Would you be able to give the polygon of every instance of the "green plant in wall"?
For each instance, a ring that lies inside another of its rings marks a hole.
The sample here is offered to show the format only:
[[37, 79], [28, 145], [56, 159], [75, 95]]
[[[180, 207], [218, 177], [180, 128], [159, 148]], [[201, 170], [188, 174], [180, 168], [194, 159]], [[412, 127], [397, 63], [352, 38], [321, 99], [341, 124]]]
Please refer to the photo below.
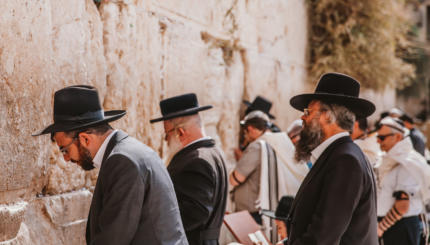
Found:
[[308, 0], [309, 25], [310, 29], [309, 38], [309, 73], [311, 81], [315, 81], [324, 72], [336, 71], [348, 74], [356, 78], [361, 82], [362, 86], [376, 90], [383, 89], [386, 85], [398, 88], [407, 85], [414, 76], [414, 66], [401, 59], [410, 51], [410, 44], [408, 40], [408, 33], [412, 27], [408, 20], [407, 0], [363, 0], [359, 1], [353, 0]]

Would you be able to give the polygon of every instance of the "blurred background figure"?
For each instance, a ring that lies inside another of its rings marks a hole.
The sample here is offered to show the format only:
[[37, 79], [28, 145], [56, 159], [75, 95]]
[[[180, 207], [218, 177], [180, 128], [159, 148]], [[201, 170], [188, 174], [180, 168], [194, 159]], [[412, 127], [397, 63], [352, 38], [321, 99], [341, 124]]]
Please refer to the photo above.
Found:
[[288, 238], [287, 237], [287, 230], [286, 223], [288, 216], [290, 210], [294, 199], [292, 196], [283, 196], [279, 202], [278, 207], [277, 205], [276, 211], [264, 210], [262, 210], [262, 214], [268, 217], [269, 217], [275, 221], [277, 227], [277, 231], [280, 238], [280, 241], [276, 244], [281, 245], [287, 245]]
[[257, 223], [263, 225], [266, 236], [270, 239], [272, 243], [276, 243], [278, 238], [275, 228], [275, 224], [268, 217], [261, 217], [259, 212], [261, 209], [274, 210], [282, 196], [286, 195], [295, 196], [301, 183], [308, 171], [307, 167], [302, 164], [297, 164], [294, 158], [295, 147], [285, 132], [278, 132], [274, 133], [270, 131], [270, 119], [263, 111], [251, 111], [240, 123], [244, 133], [244, 138], [249, 143], [230, 175], [230, 183], [234, 188], [232, 191], [232, 197], [235, 207], [235, 212], [245, 210], [249, 211]]
[[378, 224], [378, 237], [380, 237], [381, 244], [390, 245], [416, 245], [420, 244], [423, 227], [420, 217], [424, 217], [424, 204], [430, 197], [429, 189], [430, 185], [430, 169], [422, 155], [421, 155], [413, 149], [412, 143], [408, 135], [408, 130], [398, 118], [386, 117], [380, 121], [380, 127], [378, 130], [378, 142], [382, 151], [387, 152], [383, 157], [382, 164], [376, 168], [378, 192], [377, 206]]
[[302, 131], [303, 125], [303, 121], [300, 119], [293, 121], [293, 123], [288, 127], [287, 132], [288, 135], [294, 145], [300, 140], [300, 132]]
[[373, 167], [379, 165], [381, 158], [381, 152], [378, 143], [377, 144], [376, 132], [369, 133], [368, 124], [367, 118], [360, 118], [355, 121], [351, 135], [351, 137], [353, 140], [361, 149], [366, 156]]
[[405, 113], [404, 114], [399, 117], [399, 118], [403, 123], [405, 127], [409, 130], [409, 136], [412, 142], [414, 149], [423, 156], [425, 156], [425, 151], [426, 147], [427, 139], [424, 135], [416, 126], [413, 119]]
[[[243, 102], [247, 108], [245, 111], [245, 113], [244, 117], [246, 117], [250, 112], [255, 111], [260, 111], [264, 113], [268, 116], [270, 124], [268, 129], [272, 132], [279, 132], [281, 131], [279, 127], [273, 123], [273, 120], [276, 120], [275, 116], [270, 113], [270, 110], [272, 106], [272, 102], [261, 96], [257, 96], [252, 102], [245, 100]], [[239, 133], [239, 146], [236, 150], [235, 148], [234, 152], [236, 160], [239, 160], [243, 152], [247, 146], [250, 142], [247, 142], [244, 136], [243, 128], [241, 126]]]

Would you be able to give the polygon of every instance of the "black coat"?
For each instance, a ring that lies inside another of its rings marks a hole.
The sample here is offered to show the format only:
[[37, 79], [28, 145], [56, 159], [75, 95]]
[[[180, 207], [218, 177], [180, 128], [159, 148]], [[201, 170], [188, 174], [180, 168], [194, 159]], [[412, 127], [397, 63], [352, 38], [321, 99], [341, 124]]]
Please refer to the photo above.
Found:
[[353, 143], [349, 136], [345, 136], [338, 139], [328, 146], [318, 159], [304, 180], [297, 194], [292, 206], [287, 223], [289, 238], [288, 245], [335, 245], [339, 244], [348, 245], [377, 245], [376, 187], [373, 172], [366, 158], [357, 145]]
[[171, 177], [175, 190], [179, 205], [182, 220], [188, 241], [190, 245], [213, 244], [218, 244], [219, 232], [221, 227], [226, 206], [227, 188], [227, 176], [224, 157], [219, 149], [215, 145], [214, 139], [206, 139], [190, 145], [178, 152], [172, 159], [168, 167], [168, 171]]
[[161, 160], [155, 152], [145, 145], [120, 130], [113, 135], [108, 144], [105, 152], [95, 188], [88, 219], [86, 236], [87, 244], [96, 245], [114, 245], [147, 244], [159, 245], [164, 244], [187, 245], [186, 237], [181, 222], [179, 209], [171, 180]]

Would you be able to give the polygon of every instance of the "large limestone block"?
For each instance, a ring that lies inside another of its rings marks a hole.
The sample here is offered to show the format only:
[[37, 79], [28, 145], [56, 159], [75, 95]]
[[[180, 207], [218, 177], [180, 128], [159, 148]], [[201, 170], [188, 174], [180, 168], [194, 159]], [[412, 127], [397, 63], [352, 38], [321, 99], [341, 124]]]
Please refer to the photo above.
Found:
[[47, 180], [46, 176], [49, 172], [50, 146], [50, 141], [48, 136], [33, 138], [31, 134], [52, 122], [52, 102], [53, 92], [66, 85], [79, 84], [94, 84], [104, 90], [106, 71], [103, 49], [101, 22], [97, 10], [92, 1], [88, 0], [69, 1], [65, 0], [41, 1], [10, 1], [2, 1], [0, 10], [3, 14], [0, 23], [1, 34], [0, 49], [0, 109], [2, 136], [0, 140], [0, 150], [3, 154], [0, 163], [0, 192], [7, 193], [0, 199], [0, 203], [6, 203], [21, 198], [28, 199], [30, 195], [41, 192]]
[[27, 209], [23, 223], [29, 230], [27, 235], [32, 241], [32, 245], [76, 244], [74, 245], [85, 244], [85, 235], [86, 219], [88, 215], [90, 205], [92, 196], [90, 192], [86, 190], [79, 191], [58, 195], [41, 197], [34, 200]]
[[1, 242], [0, 240], [0, 245], [26, 245], [33, 244], [37, 243], [37, 241], [31, 240], [27, 226], [23, 223], [22, 223], [20, 227], [19, 232], [15, 238], [5, 241]]
[[6, 205], [0, 205], [0, 242], [11, 240], [16, 238], [21, 226], [22, 221], [26, 210], [27, 204], [26, 202], [18, 202], [18, 203]]

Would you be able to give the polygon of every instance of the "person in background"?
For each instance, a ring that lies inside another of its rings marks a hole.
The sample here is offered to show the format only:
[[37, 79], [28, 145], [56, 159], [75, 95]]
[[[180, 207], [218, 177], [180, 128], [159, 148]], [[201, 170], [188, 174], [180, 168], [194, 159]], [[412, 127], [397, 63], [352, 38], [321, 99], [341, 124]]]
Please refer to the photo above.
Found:
[[300, 119], [293, 121], [293, 123], [288, 127], [287, 132], [288, 135], [294, 145], [298, 144], [297, 143], [300, 139], [300, 133], [303, 127], [303, 121]]
[[360, 118], [355, 121], [353, 129], [351, 135], [351, 137], [355, 143], [359, 146], [370, 162], [374, 167], [379, 165], [381, 161], [381, 157], [382, 153], [379, 148], [379, 146], [377, 142], [376, 133], [368, 134], [368, 127], [367, 118]]
[[[247, 108], [246, 107], [245, 114], [245, 118], [250, 112], [255, 111], [260, 111], [264, 113], [268, 116], [270, 120], [270, 124], [269, 129], [272, 132], [281, 132], [280, 128], [275, 124], [272, 121], [276, 119], [275, 116], [270, 113], [270, 110], [272, 106], [272, 102], [265, 98], [261, 96], [257, 96], [252, 102], [245, 100], [243, 102]], [[235, 149], [234, 150], [234, 151], [235, 158], [238, 162], [241, 157], [244, 151], [250, 142], [247, 142], [244, 136], [243, 128], [240, 128], [239, 135], [239, 147]]]
[[419, 217], [424, 211], [424, 206], [425, 200], [429, 200], [430, 196], [430, 168], [423, 157], [417, 152], [413, 148], [410, 138], [408, 136], [408, 131], [400, 120], [390, 117], [386, 117], [380, 121], [380, 127], [378, 131], [378, 140], [381, 150], [387, 153], [383, 157], [382, 164], [376, 169], [378, 185], [378, 206], [378, 223], [377, 232], [383, 245], [419, 245], [423, 228]]
[[58, 146], [66, 161], [71, 161], [81, 166], [84, 170], [99, 169], [98, 179], [94, 191], [88, 218], [86, 232], [86, 244], [120, 245], [139, 244], [159, 245], [164, 244], [188, 244], [186, 239], [172, 182], [161, 160], [156, 153], [147, 146], [120, 130], [113, 129], [108, 123], [117, 120], [126, 114], [124, 110], [103, 111], [99, 99], [98, 92], [93, 86], [79, 85], [64, 88], [55, 92], [54, 99], [54, 123], [35, 135], [51, 134], [51, 138]]
[[399, 118], [403, 123], [405, 127], [409, 130], [409, 136], [412, 142], [414, 149], [423, 156], [425, 156], [425, 153], [427, 140], [423, 133], [418, 129], [416, 127], [412, 118], [406, 114], [401, 115]]
[[288, 214], [291, 208], [292, 203], [294, 199], [293, 197], [289, 196], [283, 196], [279, 202], [278, 207], [277, 205], [276, 211], [264, 210], [262, 210], [262, 215], [269, 217], [275, 221], [277, 227], [277, 231], [280, 238], [280, 241], [276, 244], [281, 245], [287, 245], [288, 237], [286, 223], [287, 217], [288, 219]]
[[170, 153], [173, 156], [167, 168], [173, 183], [178, 201], [180, 213], [188, 241], [190, 245], [218, 245], [220, 232], [226, 207], [228, 182], [224, 154], [216, 145], [214, 139], [206, 136], [199, 112], [212, 108], [212, 106], [199, 106], [197, 97], [193, 92], [161, 100], [160, 105], [162, 117], [150, 120], [151, 123], [163, 121], [165, 134], [164, 138], [167, 142]]
[[246, 116], [240, 123], [244, 130], [246, 140], [250, 143], [246, 149], [230, 175], [230, 183], [234, 188], [232, 192], [232, 199], [235, 205], [235, 212], [245, 210], [249, 211], [256, 222], [264, 226], [266, 235], [274, 244], [277, 240], [277, 235], [274, 229], [275, 224], [269, 219], [260, 215], [259, 211], [262, 209], [274, 210], [280, 198], [285, 195], [295, 195], [307, 171], [307, 166], [296, 164], [294, 160], [294, 146], [288, 137], [285, 132], [274, 133], [270, 132], [270, 120], [266, 114], [260, 111], [253, 111]]

